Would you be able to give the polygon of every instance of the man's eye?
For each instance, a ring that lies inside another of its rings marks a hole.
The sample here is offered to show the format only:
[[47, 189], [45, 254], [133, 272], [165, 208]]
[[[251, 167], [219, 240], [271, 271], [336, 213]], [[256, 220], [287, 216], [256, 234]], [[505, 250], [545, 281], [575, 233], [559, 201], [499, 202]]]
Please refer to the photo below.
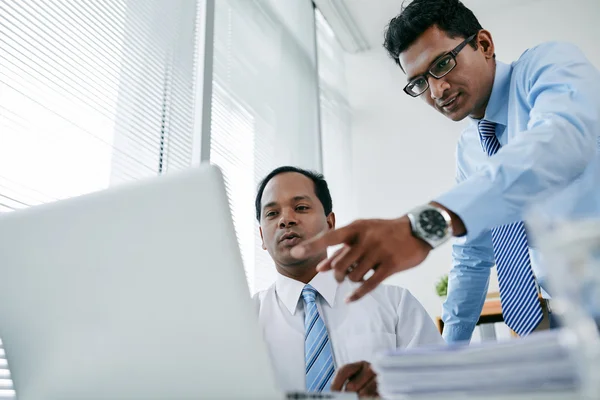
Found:
[[305, 211], [309, 209], [309, 207], [307, 206], [298, 206], [296, 209], [300, 211]]
[[447, 67], [450, 62], [450, 58], [444, 58], [444, 59], [438, 62], [436, 67], [439, 69], [443, 69]]
[[411, 89], [414, 88], [420, 89], [421, 88], [425, 85], [426, 85], [426, 82], [424, 78], [419, 78], [411, 82]]
[[276, 212], [275, 211], [271, 211], [267, 213], [266, 212], [266, 217], [272, 217], [276, 215]]

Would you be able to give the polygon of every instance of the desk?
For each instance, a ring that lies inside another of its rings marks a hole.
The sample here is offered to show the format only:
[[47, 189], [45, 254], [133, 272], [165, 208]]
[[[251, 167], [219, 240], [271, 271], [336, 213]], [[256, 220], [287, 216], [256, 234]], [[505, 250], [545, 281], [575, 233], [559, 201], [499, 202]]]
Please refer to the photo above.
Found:
[[[488, 294], [488, 297], [484, 303], [480, 317], [476, 324], [477, 325], [494, 323], [499, 322], [504, 322], [499, 294], [496, 292]], [[544, 318], [536, 330], [544, 330], [549, 329], [548, 309], [545, 301], [539, 293], [538, 297], [544, 314]], [[444, 323], [439, 315], [436, 319], [436, 324], [440, 333], [443, 333]], [[511, 336], [518, 337], [518, 336], [515, 332], [511, 330]]]

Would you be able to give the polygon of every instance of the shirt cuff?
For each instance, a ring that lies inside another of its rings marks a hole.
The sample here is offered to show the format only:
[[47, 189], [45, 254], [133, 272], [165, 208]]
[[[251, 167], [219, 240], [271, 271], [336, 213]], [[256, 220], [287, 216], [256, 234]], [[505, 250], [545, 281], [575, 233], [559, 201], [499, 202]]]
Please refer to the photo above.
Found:
[[445, 325], [442, 336], [447, 343], [454, 343], [459, 342], [470, 341], [474, 327], [469, 324], [465, 324], [457, 323], [458, 324]]
[[467, 231], [466, 236], [467, 241], [474, 239], [490, 228], [504, 224], [505, 214], [498, 212], [507, 206], [502, 200], [502, 193], [490, 184], [490, 178], [484, 175], [476, 175], [458, 184], [452, 189], [433, 200], [442, 205], [457, 215], [462, 221]]

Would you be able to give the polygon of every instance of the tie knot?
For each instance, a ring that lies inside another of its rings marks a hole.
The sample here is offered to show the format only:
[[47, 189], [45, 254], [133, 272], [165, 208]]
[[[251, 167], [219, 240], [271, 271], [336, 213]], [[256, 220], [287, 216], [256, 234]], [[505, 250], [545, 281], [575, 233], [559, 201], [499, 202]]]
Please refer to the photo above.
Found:
[[478, 124], [478, 129], [481, 136], [482, 137], [494, 137], [496, 134], [496, 124], [492, 122], [485, 120], [480, 120]]
[[316, 301], [316, 297], [318, 293], [312, 286], [307, 284], [302, 291], [302, 296], [305, 303], [313, 303]]

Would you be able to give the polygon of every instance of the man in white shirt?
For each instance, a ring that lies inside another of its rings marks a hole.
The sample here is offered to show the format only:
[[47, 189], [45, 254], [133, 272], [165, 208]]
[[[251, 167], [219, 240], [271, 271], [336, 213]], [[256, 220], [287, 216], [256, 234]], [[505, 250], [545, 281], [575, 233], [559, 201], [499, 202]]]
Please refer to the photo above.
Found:
[[322, 175], [293, 167], [281, 167], [271, 172], [260, 184], [255, 203], [263, 246], [273, 258], [279, 275], [275, 284], [255, 296], [260, 318], [280, 388], [287, 391], [339, 391], [343, 390], [357, 392], [359, 396], [377, 396], [375, 375], [370, 365], [377, 353], [385, 350], [443, 343], [441, 336], [423, 307], [407, 290], [400, 287], [382, 285], [359, 302], [346, 303], [346, 299], [359, 284], [347, 280], [338, 285], [331, 272], [317, 274], [316, 266], [328, 257], [326, 252], [300, 260], [290, 256], [291, 247], [322, 232], [335, 228], [335, 216], [332, 210], [332, 201], [327, 184]]

